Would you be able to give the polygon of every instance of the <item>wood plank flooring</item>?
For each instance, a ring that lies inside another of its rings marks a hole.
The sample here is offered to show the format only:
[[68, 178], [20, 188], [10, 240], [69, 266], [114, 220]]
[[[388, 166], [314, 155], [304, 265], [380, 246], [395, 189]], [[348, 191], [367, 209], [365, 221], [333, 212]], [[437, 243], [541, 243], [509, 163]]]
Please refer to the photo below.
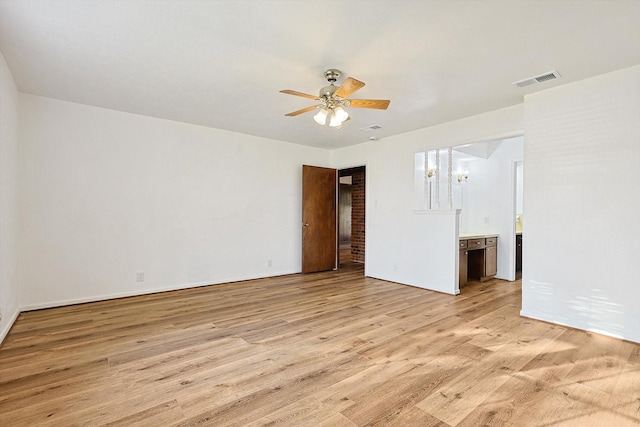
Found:
[[520, 317], [521, 283], [495, 280], [469, 284], [460, 296], [452, 296], [364, 277], [360, 265], [334, 272], [278, 277], [22, 313], [0, 349], [0, 426], [337, 426], [640, 426], [640, 345]]

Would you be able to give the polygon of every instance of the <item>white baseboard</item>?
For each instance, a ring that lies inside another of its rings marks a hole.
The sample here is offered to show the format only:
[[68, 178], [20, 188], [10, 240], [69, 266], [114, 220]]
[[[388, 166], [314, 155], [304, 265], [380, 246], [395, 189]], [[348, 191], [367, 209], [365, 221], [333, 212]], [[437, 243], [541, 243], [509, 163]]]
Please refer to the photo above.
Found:
[[367, 275], [367, 277], [371, 277], [377, 279], [417, 288], [438, 292], [447, 294], [452, 295], [457, 295], [460, 293], [459, 289], [455, 289], [451, 290], [444, 286], [440, 286], [432, 284], [419, 284], [411, 283], [399, 280], [395, 278], [385, 277], [382, 275]]
[[4, 340], [17, 319], [21, 311], [17, 308], [12, 315], [9, 319], [9, 320], [5, 327], [0, 332], [0, 346], [4, 341]]
[[126, 292], [79, 298], [26, 305], [22, 306], [14, 311], [5, 327], [0, 332], [0, 345], [1, 345], [13, 326], [21, 312], [58, 307], [121, 298], [178, 290], [237, 282], [300, 273], [300, 271], [281, 271], [268, 276], [261, 276], [224, 279], [218, 282], [197, 282], [185, 284], [154, 288], [155, 289], [135, 290]]
[[595, 328], [591, 325], [582, 324], [581, 322], [572, 322], [565, 320], [560, 320], [547, 316], [542, 313], [529, 311], [523, 309], [519, 312], [521, 316], [550, 323], [594, 333], [614, 338], [640, 343], [640, 338], [631, 336], [626, 336]]
[[59, 307], [78, 304], [130, 297], [192, 288], [244, 281], [270, 277], [274, 277], [291, 274], [299, 273], [299, 271], [286, 272], [279, 272], [269, 276], [251, 276], [239, 278], [226, 278], [220, 281], [212, 282], [198, 282], [147, 289], [141, 289], [125, 292], [92, 296], [63, 300], [52, 301], [48, 302], [25, 305], [20, 307], [20, 312]]

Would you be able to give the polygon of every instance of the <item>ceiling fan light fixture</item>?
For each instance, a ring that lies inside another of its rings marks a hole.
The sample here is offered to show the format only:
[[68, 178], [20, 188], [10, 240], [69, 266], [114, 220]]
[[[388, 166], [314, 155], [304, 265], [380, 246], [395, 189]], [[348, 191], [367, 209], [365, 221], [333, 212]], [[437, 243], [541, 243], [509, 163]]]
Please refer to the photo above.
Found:
[[328, 112], [327, 110], [323, 108], [313, 117], [316, 122], [320, 125], [325, 125], [326, 123]]
[[366, 85], [364, 83], [349, 76], [339, 87], [334, 84], [342, 73], [338, 70], [332, 69], [325, 71], [324, 76], [330, 84], [322, 88], [317, 96], [292, 90], [280, 90], [281, 93], [312, 99], [322, 103], [285, 114], [285, 116], [297, 116], [301, 114], [319, 109], [319, 110], [314, 116], [314, 121], [320, 125], [326, 125], [329, 117], [329, 126], [336, 128], [340, 128], [350, 117], [349, 113], [342, 107], [369, 108], [386, 110], [389, 104], [390, 100], [358, 99], [354, 100], [348, 99], [351, 95]]
[[338, 106], [338, 107], [334, 109], [334, 114], [337, 119], [341, 121], [339, 122], [344, 122], [349, 116], [349, 115], [346, 110], [345, 110], [340, 106]]
[[331, 116], [329, 124], [330, 127], [337, 127], [342, 125], [343, 121], [342, 121], [336, 116], [335, 112], [331, 114]]

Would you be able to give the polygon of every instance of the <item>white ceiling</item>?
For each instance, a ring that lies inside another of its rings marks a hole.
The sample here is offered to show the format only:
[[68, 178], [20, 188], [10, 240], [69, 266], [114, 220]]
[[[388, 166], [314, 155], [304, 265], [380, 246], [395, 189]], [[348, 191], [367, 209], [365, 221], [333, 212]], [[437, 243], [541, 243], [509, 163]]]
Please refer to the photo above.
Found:
[[[521, 103], [523, 95], [640, 63], [640, 0], [442, 0], [438, 1], [384, 0], [291, 0], [148, 0], [0, 0], [0, 48], [21, 91], [53, 98], [330, 149], [364, 142], [374, 135], [381, 138]], [[352, 119], [340, 130], [316, 125], [311, 113], [289, 118], [283, 114], [312, 105], [313, 100], [282, 94], [278, 90], [289, 89], [314, 94], [327, 83], [321, 75], [326, 68], [337, 68], [367, 85], [350, 98], [391, 99], [388, 111], [349, 108]], [[563, 79], [519, 89], [510, 83], [557, 69]], [[382, 129], [368, 133], [358, 129], [379, 124]]]

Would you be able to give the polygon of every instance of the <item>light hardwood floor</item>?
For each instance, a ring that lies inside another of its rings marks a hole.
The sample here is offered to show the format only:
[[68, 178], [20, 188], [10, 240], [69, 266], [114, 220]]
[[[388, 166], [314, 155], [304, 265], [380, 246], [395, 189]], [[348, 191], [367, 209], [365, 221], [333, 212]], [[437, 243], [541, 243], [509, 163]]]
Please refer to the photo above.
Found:
[[460, 296], [451, 296], [364, 277], [360, 266], [341, 271], [255, 280], [25, 313], [20, 316], [0, 350], [0, 426], [61, 426], [84, 425], [136, 426], [475, 426], [623, 426], [640, 424], [640, 345], [520, 317], [521, 284], [496, 280], [468, 285]]

